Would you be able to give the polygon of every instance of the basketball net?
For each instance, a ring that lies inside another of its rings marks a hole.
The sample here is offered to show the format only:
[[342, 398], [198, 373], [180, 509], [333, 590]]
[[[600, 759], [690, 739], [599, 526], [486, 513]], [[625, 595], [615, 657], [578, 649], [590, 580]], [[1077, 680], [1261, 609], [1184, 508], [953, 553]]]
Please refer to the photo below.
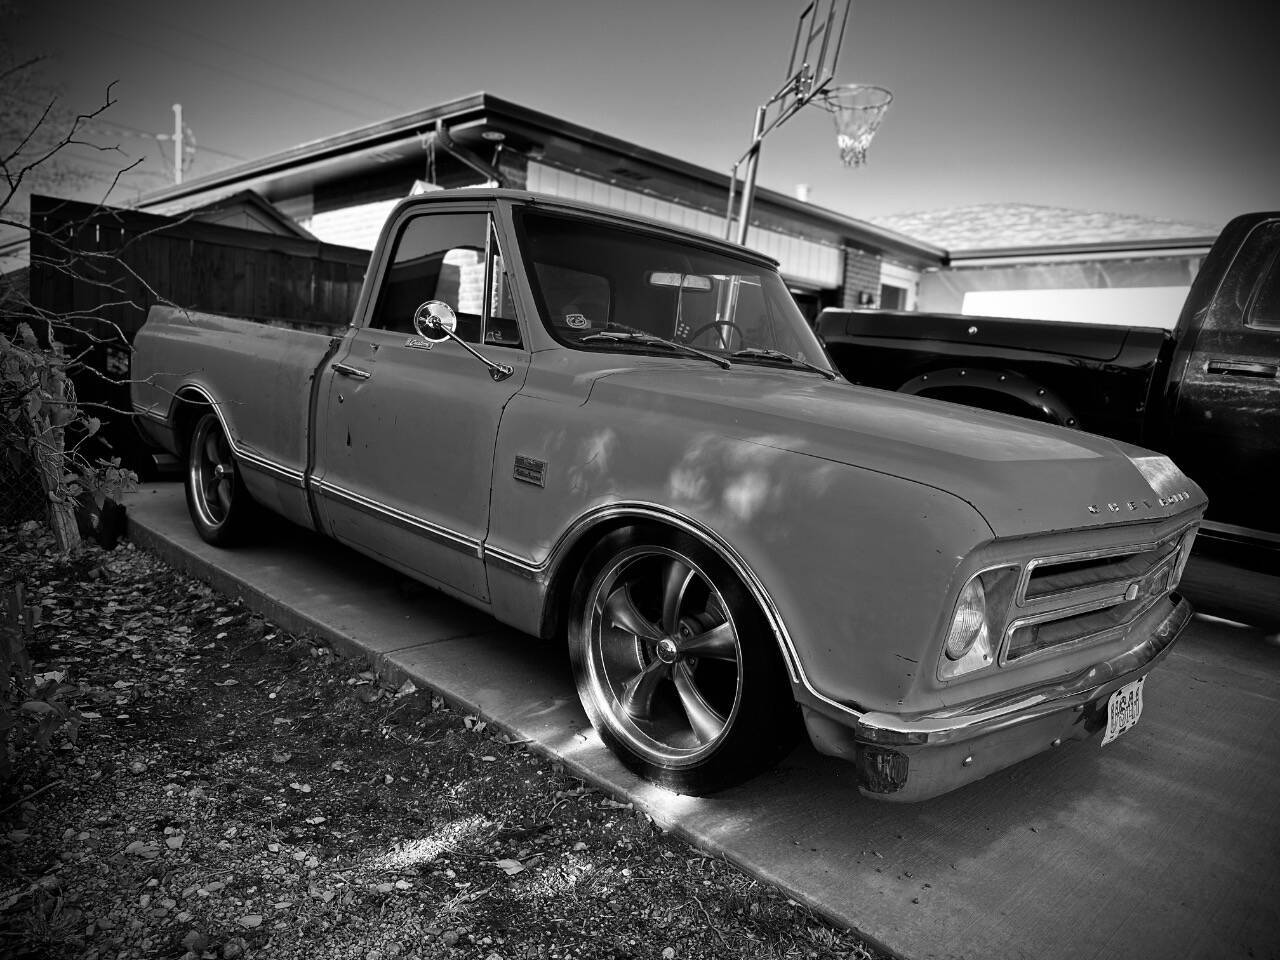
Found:
[[892, 94], [886, 89], [873, 85], [849, 84], [830, 89], [821, 94], [822, 107], [832, 113], [837, 133], [837, 144], [841, 160], [847, 167], [856, 167], [865, 163], [867, 150], [892, 99]]

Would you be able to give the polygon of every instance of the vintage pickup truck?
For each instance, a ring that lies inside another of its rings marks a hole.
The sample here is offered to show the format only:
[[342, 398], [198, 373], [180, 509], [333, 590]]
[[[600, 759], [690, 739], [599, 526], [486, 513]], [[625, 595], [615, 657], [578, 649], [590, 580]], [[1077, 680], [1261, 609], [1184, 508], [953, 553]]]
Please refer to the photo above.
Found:
[[1200, 268], [1173, 330], [890, 311], [824, 311], [817, 327], [841, 373], [855, 383], [977, 406], [1094, 432], [1168, 453], [1207, 493], [1211, 504], [1202, 530], [1220, 541], [1235, 541], [1251, 549], [1232, 553], [1257, 559], [1266, 567], [1280, 566], [1280, 499], [1274, 492], [1280, 467], [1280, 213], [1254, 213], [1235, 218], [1225, 227]]
[[392, 213], [374, 255], [352, 325], [334, 337], [155, 307], [135, 341], [133, 403], [152, 439], [185, 460], [188, 501], [195, 528], [213, 544], [233, 543], [259, 506], [329, 535], [532, 635], [565, 638], [583, 706], [601, 737], [634, 771], [681, 792], [706, 793], [740, 781], [776, 762], [804, 728], [819, 751], [855, 762], [861, 790], [892, 801], [933, 797], [1072, 739], [1114, 739], [1140, 718], [1144, 677], [1186, 627], [1191, 608], [1175, 591], [1207, 501], [1167, 457], [1071, 430], [847, 384], [836, 374], [770, 260], [739, 247], [622, 214], [517, 191], [464, 189], [407, 200]]

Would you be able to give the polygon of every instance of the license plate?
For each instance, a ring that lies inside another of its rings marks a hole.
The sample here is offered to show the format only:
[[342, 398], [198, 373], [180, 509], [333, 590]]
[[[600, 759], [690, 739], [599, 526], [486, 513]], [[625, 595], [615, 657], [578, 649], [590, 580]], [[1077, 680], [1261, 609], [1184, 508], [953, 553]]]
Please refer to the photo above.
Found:
[[1142, 712], [1144, 677], [1125, 685], [1113, 693], [1109, 699], [1107, 709], [1107, 724], [1102, 743], [1104, 747], [1136, 725]]

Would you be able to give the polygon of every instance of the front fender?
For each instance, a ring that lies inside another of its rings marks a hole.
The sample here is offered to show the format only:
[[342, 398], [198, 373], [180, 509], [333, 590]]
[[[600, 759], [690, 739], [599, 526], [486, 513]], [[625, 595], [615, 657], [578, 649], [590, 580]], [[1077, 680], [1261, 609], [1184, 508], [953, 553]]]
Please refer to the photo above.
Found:
[[[572, 537], [590, 530], [584, 519], [633, 515], [651, 522], [681, 522], [730, 559], [750, 586], [758, 584], [767, 613], [775, 613], [779, 644], [797, 671], [797, 696], [835, 708], [894, 710], [911, 701], [922, 668], [930, 671], [959, 563], [993, 533], [975, 509], [950, 493], [898, 478], [787, 450], [785, 436], [730, 437], [693, 423], [593, 403], [576, 405], [518, 395], [504, 414], [495, 461], [490, 530], [485, 549], [495, 614], [524, 629], [536, 632], [553, 578], [568, 573], [558, 565], [574, 555]], [[541, 486], [519, 478], [515, 457], [544, 463]]]

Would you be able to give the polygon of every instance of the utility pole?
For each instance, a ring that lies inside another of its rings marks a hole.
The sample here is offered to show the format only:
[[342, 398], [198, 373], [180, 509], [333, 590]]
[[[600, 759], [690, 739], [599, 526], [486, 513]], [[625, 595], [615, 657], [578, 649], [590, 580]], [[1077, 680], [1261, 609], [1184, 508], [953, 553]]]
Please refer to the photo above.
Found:
[[[182, 118], [182, 106], [179, 102], [172, 105], [174, 117], [174, 129], [172, 134], [155, 134], [155, 139], [159, 141], [170, 141], [173, 145], [173, 174], [175, 184], [181, 184], [184, 162], [184, 151], [186, 147], [186, 133]], [[191, 137], [192, 148], [194, 151], [194, 137]]]
[[174, 151], [174, 176], [175, 184], [182, 184], [183, 144], [182, 104], [176, 102], [172, 107], [174, 115], [174, 131], [173, 135]]

